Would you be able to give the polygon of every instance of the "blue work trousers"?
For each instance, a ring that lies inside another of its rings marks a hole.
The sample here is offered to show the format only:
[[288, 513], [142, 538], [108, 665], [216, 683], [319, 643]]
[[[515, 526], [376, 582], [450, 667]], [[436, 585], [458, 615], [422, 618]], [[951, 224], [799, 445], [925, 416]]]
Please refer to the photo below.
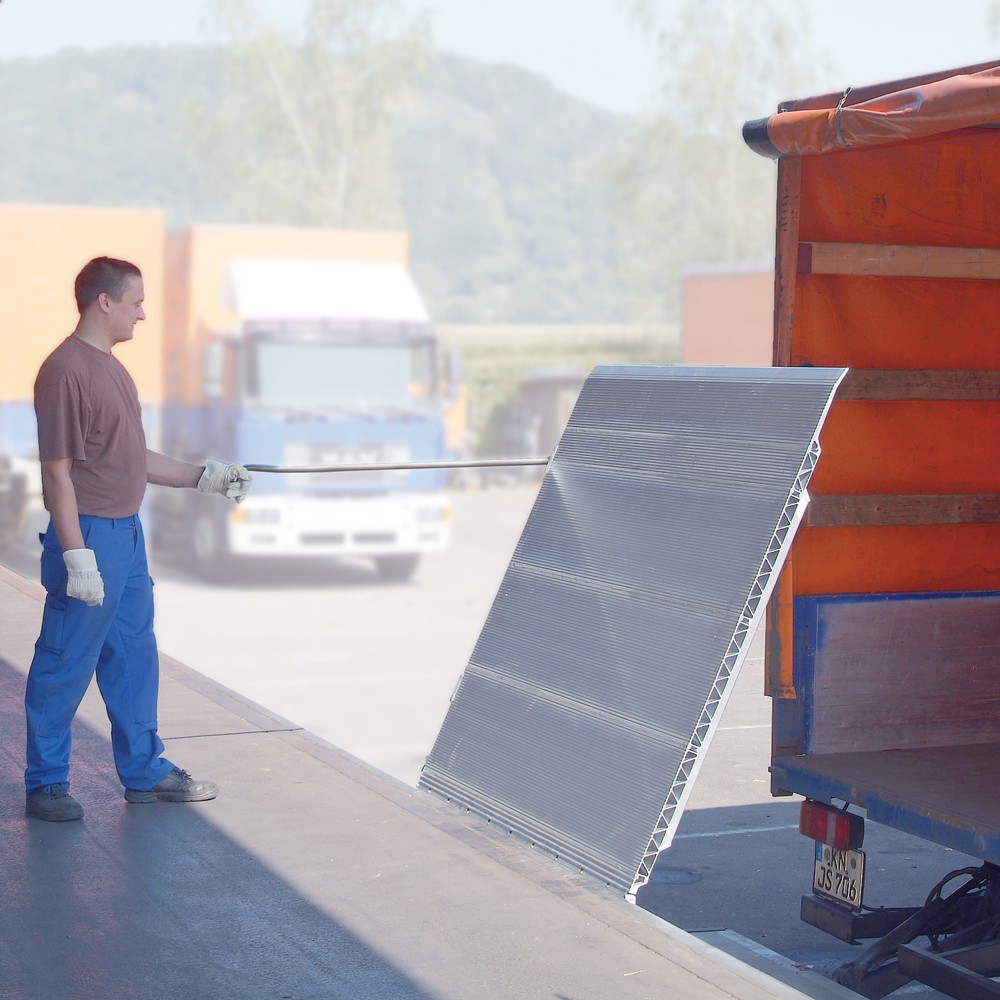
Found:
[[153, 627], [153, 600], [142, 529], [138, 516], [112, 519], [82, 514], [80, 522], [86, 547], [94, 551], [105, 589], [103, 605], [90, 607], [66, 594], [67, 574], [59, 541], [51, 523], [42, 539], [41, 580], [46, 592], [41, 628], [26, 684], [27, 762], [24, 781], [27, 793], [49, 784], [69, 785], [71, 723], [95, 673], [111, 724], [112, 751], [118, 775], [124, 787], [148, 791], [169, 774], [174, 765], [161, 756], [164, 748], [157, 732], [159, 662]]

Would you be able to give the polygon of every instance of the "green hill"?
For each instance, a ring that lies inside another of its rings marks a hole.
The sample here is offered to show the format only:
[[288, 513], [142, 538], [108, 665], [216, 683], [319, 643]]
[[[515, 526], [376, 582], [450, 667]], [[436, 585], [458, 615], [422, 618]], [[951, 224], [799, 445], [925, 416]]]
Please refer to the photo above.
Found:
[[[604, 176], [608, 161], [629, 137], [633, 123], [565, 96], [542, 78], [506, 65], [487, 65], [441, 54], [432, 56], [397, 121], [396, 140], [400, 219], [412, 235], [413, 269], [437, 319], [454, 323], [625, 323], [638, 316], [614, 243]], [[0, 109], [0, 202], [163, 207], [170, 227], [193, 222], [256, 222], [248, 214], [235, 214], [212, 181], [211, 154], [193, 143], [191, 123], [198, 109], [214, 107], [229, 84], [218, 50], [206, 47], [111, 48], [95, 53], [69, 49], [50, 57], [0, 61], [0, 86], [9, 96]]]

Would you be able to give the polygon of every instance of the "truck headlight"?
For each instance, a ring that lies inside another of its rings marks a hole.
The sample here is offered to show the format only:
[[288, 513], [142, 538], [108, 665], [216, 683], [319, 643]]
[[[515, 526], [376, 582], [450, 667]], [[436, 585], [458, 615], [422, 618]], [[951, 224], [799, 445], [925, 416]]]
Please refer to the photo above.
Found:
[[429, 523], [446, 522], [450, 520], [452, 512], [450, 506], [435, 506], [431, 507], [418, 507], [416, 510], [416, 519], [418, 523]]
[[280, 510], [273, 508], [254, 508], [246, 509], [238, 507], [231, 514], [232, 522], [256, 526], [277, 524], [280, 520]]

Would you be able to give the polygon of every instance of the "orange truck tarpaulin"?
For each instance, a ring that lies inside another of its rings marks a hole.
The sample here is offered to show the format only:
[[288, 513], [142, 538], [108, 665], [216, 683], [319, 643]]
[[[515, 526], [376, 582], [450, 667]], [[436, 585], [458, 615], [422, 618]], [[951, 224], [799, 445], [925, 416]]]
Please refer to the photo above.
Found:
[[768, 157], [811, 155], [909, 140], [964, 128], [980, 126], [1000, 126], [1000, 63], [975, 72], [962, 72], [863, 100], [864, 92], [855, 97], [860, 103], [850, 104], [851, 91], [831, 100], [831, 106], [784, 110], [767, 118], [746, 122], [743, 131], [744, 139], [756, 152]]

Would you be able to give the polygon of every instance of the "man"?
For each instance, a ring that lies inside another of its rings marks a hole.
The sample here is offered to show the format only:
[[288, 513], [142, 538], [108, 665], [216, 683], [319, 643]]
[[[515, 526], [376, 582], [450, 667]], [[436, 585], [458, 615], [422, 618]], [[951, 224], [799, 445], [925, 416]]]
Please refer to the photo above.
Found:
[[158, 655], [153, 629], [152, 587], [138, 513], [147, 483], [219, 493], [240, 502], [248, 491], [252, 477], [241, 466], [210, 460], [203, 466], [180, 462], [146, 448], [136, 385], [111, 350], [133, 337], [136, 323], [144, 319], [142, 274], [134, 264], [102, 256], [89, 262], [76, 278], [75, 291], [80, 318], [75, 330], [42, 364], [34, 387], [44, 504], [51, 518], [43, 542], [40, 573], [46, 594], [41, 627], [27, 681], [25, 699], [27, 728], [26, 815], [51, 822], [81, 819], [82, 806], [68, 793], [72, 720], [95, 672], [111, 723], [112, 748], [116, 769], [129, 803], [204, 801], [217, 796], [215, 783], [197, 781], [162, 756], [164, 747], [157, 733]]

